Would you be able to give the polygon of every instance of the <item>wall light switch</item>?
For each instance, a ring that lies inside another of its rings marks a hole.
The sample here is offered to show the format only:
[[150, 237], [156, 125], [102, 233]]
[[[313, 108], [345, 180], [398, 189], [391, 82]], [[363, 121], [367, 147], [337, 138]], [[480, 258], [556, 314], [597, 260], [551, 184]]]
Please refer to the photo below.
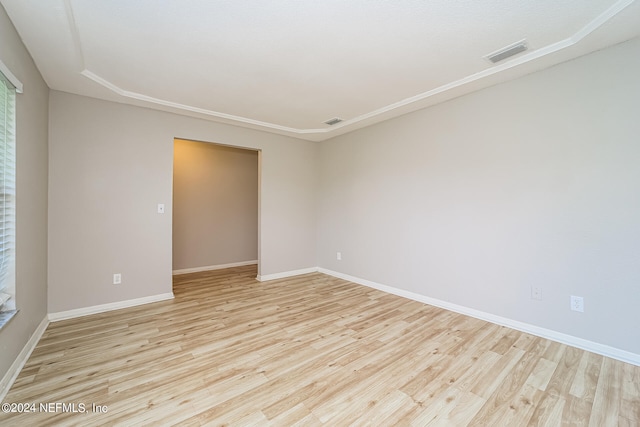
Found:
[[158, 204], [157, 207], [157, 211], [160, 215], [161, 214], [165, 213], [165, 205], [163, 204]]

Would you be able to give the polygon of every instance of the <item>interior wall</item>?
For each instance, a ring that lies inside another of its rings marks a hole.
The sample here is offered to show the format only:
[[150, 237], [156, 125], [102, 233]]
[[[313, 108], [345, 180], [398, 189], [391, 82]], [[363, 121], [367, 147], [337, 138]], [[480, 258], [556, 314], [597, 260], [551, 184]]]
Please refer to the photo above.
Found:
[[47, 190], [48, 148], [47, 144], [48, 124], [48, 102], [49, 90], [5, 12], [4, 8], [0, 5], [0, 59], [24, 85], [24, 92], [16, 96], [16, 132], [17, 138], [16, 167], [16, 297], [18, 312], [15, 317], [0, 330], [0, 379], [4, 376], [15, 359], [39, 325], [45, 319], [47, 312]]
[[[640, 40], [634, 40], [566, 63], [321, 143], [318, 247], [320, 267], [496, 315], [640, 354], [640, 330], [637, 326], [640, 301], [640, 84]], [[585, 313], [570, 311], [570, 295], [583, 296]], [[531, 300], [531, 286], [542, 287], [542, 300]], [[342, 252], [342, 261], [336, 260], [336, 251]]]
[[257, 260], [258, 238], [258, 151], [241, 149], [209, 143], [176, 139], [174, 145], [173, 182], [173, 270], [209, 267]]
[[[49, 184], [49, 309], [51, 313], [168, 293], [172, 291], [172, 171], [174, 138], [216, 142], [225, 145], [262, 150], [260, 225], [261, 276], [316, 266], [315, 243], [317, 164], [317, 144], [292, 138], [164, 112], [59, 92], [50, 91]], [[113, 273], [122, 273], [122, 285], [112, 285]], [[165, 214], [157, 214], [158, 203], [165, 203]]]

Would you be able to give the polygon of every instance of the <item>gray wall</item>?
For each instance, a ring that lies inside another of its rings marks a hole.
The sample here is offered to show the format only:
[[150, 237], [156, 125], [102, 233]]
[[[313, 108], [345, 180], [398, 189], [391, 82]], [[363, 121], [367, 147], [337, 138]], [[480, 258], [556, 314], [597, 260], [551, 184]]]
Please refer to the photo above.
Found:
[[[481, 311], [546, 328], [640, 354], [640, 291], [640, 58], [640, 40], [634, 40], [546, 70], [321, 143], [321, 171], [319, 201], [318, 256], [321, 267]], [[584, 297], [585, 313], [569, 310], [570, 294]], [[530, 299], [531, 285], [542, 286], [543, 301]], [[343, 261], [336, 261], [336, 251], [342, 251]]]
[[173, 269], [177, 270], [220, 265], [256, 260], [258, 255], [258, 151], [234, 148], [208, 143], [176, 139], [174, 146], [173, 181]]
[[17, 116], [16, 189], [17, 193], [16, 222], [16, 299], [19, 312], [0, 332], [0, 378], [2, 378], [37, 327], [47, 315], [47, 165], [48, 88], [42, 78], [1, 5], [0, 7], [0, 59], [24, 85], [24, 93], [16, 95]]
[[[174, 138], [216, 142], [221, 144], [262, 150], [260, 225], [260, 274], [264, 275], [316, 266], [315, 226], [317, 171], [317, 144], [300, 140], [158, 111], [52, 91], [50, 95], [49, 226], [49, 313], [58, 312], [171, 292], [172, 254], [172, 171]], [[112, 285], [113, 273], [122, 273], [122, 285]], [[157, 203], [165, 203], [166, 214], [157, 214]]]

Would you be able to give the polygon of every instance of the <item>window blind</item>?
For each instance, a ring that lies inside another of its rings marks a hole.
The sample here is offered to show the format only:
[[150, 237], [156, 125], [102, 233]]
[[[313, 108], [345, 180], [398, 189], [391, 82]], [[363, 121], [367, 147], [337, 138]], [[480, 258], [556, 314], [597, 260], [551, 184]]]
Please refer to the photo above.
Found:
[[0, 311], [13, 310], [15, 306], [13, 298], [15, 290], [15, 176], [15, 88], [1, 72], [0, 75]]

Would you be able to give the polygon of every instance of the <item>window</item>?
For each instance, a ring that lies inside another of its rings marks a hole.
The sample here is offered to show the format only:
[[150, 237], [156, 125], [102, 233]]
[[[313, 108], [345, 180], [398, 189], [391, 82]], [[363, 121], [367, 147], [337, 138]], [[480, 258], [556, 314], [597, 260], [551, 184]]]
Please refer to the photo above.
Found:
[[15, 131], [16, 91], [15, 78], [0, 62], [0, 326], [6, 322], [15, 312], [15, 193], [15, 160], [16, 144]]

